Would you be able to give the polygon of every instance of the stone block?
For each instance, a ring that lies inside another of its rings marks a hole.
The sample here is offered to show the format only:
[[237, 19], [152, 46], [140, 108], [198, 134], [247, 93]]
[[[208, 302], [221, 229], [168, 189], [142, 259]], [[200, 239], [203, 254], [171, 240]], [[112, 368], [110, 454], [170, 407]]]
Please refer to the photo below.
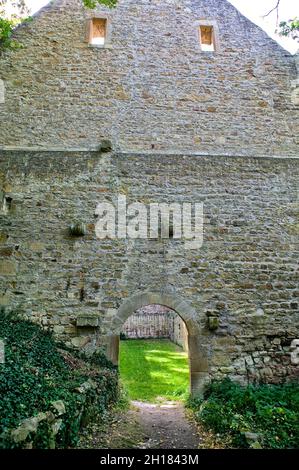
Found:
[[71, 338], [71, 342], [74, 347], [81, 349], [88, 344], [90, 340], [89, 337], [81, 336], [76, 336], [78, 337]]
[[209, 330], [214, 331], [218, 329], [220, 322], [219, 323], [219, 318], [214, 316], [209, 316], [208, 319], [208, 326]]
[[0, 276], [12, 276], [16, 275], [17, 271], [17, 263], [13, 260], [0, 260]]
[[63, 423], [62, 419], [60, 419], [56, 420], [53, 424], [52, 422], [51, 427], [52, 436], [55, 437], [58, 433], [61, 428]]
[[[100, 145], [100, 151], [103, 153], [107, 153], [112, 151], [112, 144], [110, 140], [106, 139], [103, 139]], [[119, 99], [121, 99], [120, 97]]]
[[37, 241], [33, 242], [32, 241], [29, 245], [29, 248], [31, 251], [39, 253], [45, 250], [45, 244], [41, 242]]
[[62, 400], [59, 400], [51, 402], [52, 407], [55, 409], [55, 414], [59, 416], [65, 414], [66, 410], [64, 402]]
[[77, 327], [97, 327], [99, 324], [99, 320], [98, 316], [92, 315], [79, 315], [77, 318], [76, 323]]
[[54, 333], [57, 334], [63, 334], [65, 330], [64, 326], [59, 325], [55, 325], [53, 329]]

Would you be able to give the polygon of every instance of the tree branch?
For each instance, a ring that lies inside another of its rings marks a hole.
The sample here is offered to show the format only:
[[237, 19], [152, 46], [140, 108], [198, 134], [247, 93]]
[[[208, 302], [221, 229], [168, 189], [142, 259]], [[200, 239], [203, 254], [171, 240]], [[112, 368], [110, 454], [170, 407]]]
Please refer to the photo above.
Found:
[[279, 15], [279, 11], [280, 1], [282, 0], [277, 0], [277, 2], [275, 6], [267, 13], [264, 16], [263, 14], [263, 18], [265, 18], [269, 16], [272, 12], [276, 10], [276, 20], [278, 24]]

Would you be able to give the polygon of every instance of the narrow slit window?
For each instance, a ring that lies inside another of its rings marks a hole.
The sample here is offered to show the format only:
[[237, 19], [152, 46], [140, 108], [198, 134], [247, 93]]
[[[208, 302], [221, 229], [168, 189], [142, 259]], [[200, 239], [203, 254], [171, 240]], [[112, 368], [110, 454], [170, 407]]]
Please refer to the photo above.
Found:
[[91, 20], [90, 31], [90, 35], [89, 40], [90, 44], [95, 45], [104, 46], [106, 41], [107, 27], [107, 19], [103, 18], [94, 18]]
[[201, 47], [202, 51], [214, 52], [215, 50], [215, 42], [214, 31], [213, 26], [202, 25], [201, 27], [200, 25], [200, 39]]

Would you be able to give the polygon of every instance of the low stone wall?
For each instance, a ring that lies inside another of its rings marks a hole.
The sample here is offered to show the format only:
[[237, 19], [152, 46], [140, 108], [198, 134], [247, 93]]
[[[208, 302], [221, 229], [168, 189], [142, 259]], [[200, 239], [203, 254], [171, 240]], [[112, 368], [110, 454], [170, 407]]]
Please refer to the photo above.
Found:
[[158, 305], [150, 305], [140, 309], [133, 315], [128, 318], [123, 327], [123, 333], [126, 337], [131, 339], [142, 338], [170, 338], [170, 309], [166, 307]]
[[[60, 432], [70, 434], [73, 427], [79, 429], [87, 424], [97, 413], [100, 406], [94, 398], [94, 392], [100, 397], [102, 392], [100, 384], [91, 379], [89, 379], [74, 390], [77, 395], [75, 413], [71, 422], [68, 409], [71, 405], [60, 400], [51, 402], [50, 406], [48, 411], [38, 413], [34, 416], [21, 421], [18, 427], [13, 429], [8, 429], [1, 437], [5, 442], [5, 448], [20, 448], [24, 449], [43, 448], [54, 449], [59, 446], [59, 440], [61, 440]], [[69, 441], [74, 440], [69, 435]]]
[[142, 338], [148, 339], [151, 338], [167, 338], [187, 350], [188, 348], [187, 330], [183, 321], [175, 312], [168, 308], [160, 305], [149, 305], [140, 309], [133, 315], [128, 318], [123, 327], [122, 334], [127, 338], [133, 339]]
[[171, 324], [170, 333], [170, 337], [171, 341], [172, 341], [180, 346], [186, 351], [188, 350], [188, 332], [185, 324], [178, 315], [174, 313], [174, 314], [171, 315], [170, 320]]
[[56, 446], [56, 438], [63, 424], [63, 421], [66, 411], [65, 405], [63, 401], [59, 400], [50, 404], [53, 411], [39, 412], [36, 416], [23, 420], [18, 427], [8, 432], [13, 443], [22, 448], [31, 449], [33, 448], [33, 442], [35, 438], [40, 430], [42, 425], [46, 430], [48, 445], [47, 447], [54, 450]]

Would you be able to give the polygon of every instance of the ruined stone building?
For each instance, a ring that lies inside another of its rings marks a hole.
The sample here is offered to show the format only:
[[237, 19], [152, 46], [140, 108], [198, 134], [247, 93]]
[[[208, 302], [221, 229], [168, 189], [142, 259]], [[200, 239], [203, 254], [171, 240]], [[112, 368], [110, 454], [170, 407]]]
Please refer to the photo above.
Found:
[[[153, 303], [172, 308], [183, 320], [187, 328], [192, 392], [200, 392], [210, 379], [228, 377], [239, 382], [279, 382], [298, 376], [298, 264], [298, 172], [298, 84], [296, 60], [225, 0], [121, 0], [113, 11], [100, 6], [94, 10], [85, 9], [79, 0], [56, 0], [38, 12], [33, 19], [16, 30], [15, 37], [24, 47], [1, 54], [0, 62], [0, 166], [1, 170], [0, 301], [8, 309], [19, 309], [31, 319], [53, 330], [58, 339], [88, 351], [103, 346], [111, 359], [117, 363], [119, 334], [125, 321], [139, 308]], [[105, 201], [116, 203], [119, 195], [126, 196], [128, 203], [203, 203], [204, 224], [203, 243], [199, 249], [186, 249], [185, 239], [172, 237], [98, 239], [95, 230], [98, 204]]]

